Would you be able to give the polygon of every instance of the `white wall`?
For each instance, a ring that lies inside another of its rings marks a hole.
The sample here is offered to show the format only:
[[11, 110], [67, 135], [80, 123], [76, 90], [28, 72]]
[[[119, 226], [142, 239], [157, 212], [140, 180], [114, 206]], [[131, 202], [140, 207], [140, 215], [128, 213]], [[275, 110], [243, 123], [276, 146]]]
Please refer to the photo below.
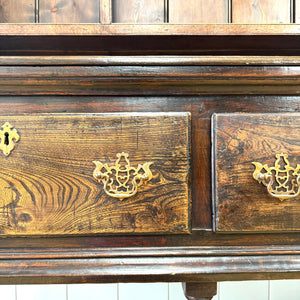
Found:
[[[14, 286], [0, 285], [0, 299], [5, 300], [97, 300], [185, 300], [180, 283], [148, 283], [146, 284], [124, 283], [118, 284], [88, 284], [56, 285], [20, 285]], [[281, 280], [279, 281], [255, 281], [233, 282], [223, 282], [218, 284], [218, 294], [212, 300], [300, 300], [300, 280]]]

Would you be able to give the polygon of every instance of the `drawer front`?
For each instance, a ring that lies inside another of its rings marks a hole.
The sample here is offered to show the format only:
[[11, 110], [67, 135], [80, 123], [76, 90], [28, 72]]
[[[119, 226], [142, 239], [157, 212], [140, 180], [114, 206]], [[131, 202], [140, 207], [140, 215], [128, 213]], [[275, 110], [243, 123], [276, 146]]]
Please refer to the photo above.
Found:
[[82, 115], [76, 114], [16, 116], [0, 116], [1, 129], [0, 134], [1, 141], [0, 150], [0, 234], [12, 236], [43, 235], [111, 234], [130, 233], [142, 234], [147, 233], [190, 233], [189, 159], [190, 155], [189, 113], [154, 113], [152, 114], [90, 114]]
[[213, 119], [213, 170], [214, 174], [213, 193], [213, 199], [215, 210], [215, 230], [222, 232], [245, 232], [294, 231], [300, 231], [300, 126], [300, 114], [214, 114]]

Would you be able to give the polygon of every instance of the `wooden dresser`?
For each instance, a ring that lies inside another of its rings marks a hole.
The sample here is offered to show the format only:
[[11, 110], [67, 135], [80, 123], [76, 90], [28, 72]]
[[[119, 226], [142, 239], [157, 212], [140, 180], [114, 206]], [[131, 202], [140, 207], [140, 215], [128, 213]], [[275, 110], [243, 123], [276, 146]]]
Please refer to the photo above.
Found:
[[280, 1], [279, 5], [270, 1], [218, 1], [218, 8], [214, 11], [213, 1], [129, 1], [45, 1], [25, 0], [21, 1], [0, 1], [0, 88], [0, 282], [4, 284], [21, 283], [132, 282], [181, 281], [188, 299], [210, 299], [216, 294], [216, 281], [300, 278], [300, 74], [299, 1]]

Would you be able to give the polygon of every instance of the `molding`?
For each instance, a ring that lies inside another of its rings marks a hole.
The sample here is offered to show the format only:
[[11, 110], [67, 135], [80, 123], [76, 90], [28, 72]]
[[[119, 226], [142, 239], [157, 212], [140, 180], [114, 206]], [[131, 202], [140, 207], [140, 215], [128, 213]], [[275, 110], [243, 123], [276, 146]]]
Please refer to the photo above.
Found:
[[198, 257], [221, 256], [256, 256], [279, 255], [300, 255], [300, 246], [296, 245], [284, 245], [282, 246], [210, 246], [168, 247], [129, 247], [122, 247], [124, 248], [116, 247], [112, 248], [108, 247], [104, 248], [50, 248], [46, 249], [36, 248], [18, 248], [0, 249], [0, 260], [13, 259], [51, 259], [92, 258], [137, 257]]
[[110, 66], [164, 66], [229, 66], [261, 66], [300, 66], [300, 56], [245, 56], [241, 55], [229, 56], [184, 56], [169, 55], [125, 56], [98, 56], [94, 55], [88, 56], [61, 56], [0, 56], [0, 66]]
[[0, 260], [0, 283], [41, 283], [45, 282], [50, 283], [58, 282], [62, 283], [75, 282], [142, 282], [161, 281], [213, 281], [236, 280], [264, 279], [289, 278], [299, 278], [300, 274], [300, 255], [269, 255], [265, 256], [248, 256], [182, 257], [154, 257], [156, 258], [143, 257], [99, 258], [71, 259], [26, 259]]
[[47, 36], [64, 36], [68, 35], [75, 36], [87, 36], [91, 35], [106, 36], [112, 36], [125, 35], [129, 36], [140, 35], [186, 35], [208, 36], [217, 35], [295, 35], [300, 34], [300, 25], [292, 24], [121, 24], [116, 23], [107, 25], [99, 24], [0, 24], [0, 35], [7, 36], [21, 35], [22, 36], [36, 36], [40, 35]]
[[[74, 57], [19, 58], [17, 63], [21, 66], [15, 66], [12, 57], [7, 59], [0, 57], [0, 95], [119, 95], [149, 95], [153, 96], [174, 95], [204, 95], [245, 94], [257, 95], [261, 94], [268, 95], [298, 95], [300, 91], [300, 57], [291, 58], [290, 67], [282, 66], [288, 58], [269, 57], [246, 58], [237, 66], [238, 57], [228, 58], [227, 65], [221, 65], [221, 57], [214, 58], [210, 57], [206, 59], [202, 57], [177, 59], [168, 57], [150, 57], [147, 64], [138, 65], [142, 58], [134, 58], [130, 59], [113, 57], [109, 58], [105, 57], [79, 58], [77, 64]], [[262, 65], [268, 60], [269, 66]]]

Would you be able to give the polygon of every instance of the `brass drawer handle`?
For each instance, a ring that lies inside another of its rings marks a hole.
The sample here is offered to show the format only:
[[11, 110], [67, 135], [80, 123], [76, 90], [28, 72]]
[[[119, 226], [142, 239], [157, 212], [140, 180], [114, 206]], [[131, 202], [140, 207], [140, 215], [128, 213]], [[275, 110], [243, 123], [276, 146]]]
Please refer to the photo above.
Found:
[[282, 201], [288, 199], [297, 197], [300, 193], [300, 164], [297, 164], [296, 168], [291, 167], [288, 159], [288, 155], [283, 153], [279, 154], [276, 154], [275, 166], [269, 167], [258, 162], [251, 162], [256, 168], [253, 174], [253, 178], [259, 182], [264, 184], [267, 188], [268, 193], [272, 196], [278, 198]]
[[123, 152], [117, 154], [117, 159], [114, 165], [109, 167], [107, 163], [103, 164], [101, 161], [96, 161], [92, 162], [96, 165], [93, 175], [96, 180], [104, 185], [104, 190], [106, 194], [112, 197], [117, 198], [121, 200], [135, 195], [138, 191], [138, 187], [147, 182], [151, 180], [153, 176], [149, 166], [153, 163], [151, 162], [147, 162], [142, 165], [140, 164], [135, 168], [131, 166], [128, 158], [129, 154]]
[[15, 142], [18, 142], [19, 140], [19, 136], [17, 131], [9, 122], [5, 122], [3, 126], [2, 125], [2, 130], [0, 130], [0, 140], [1, 138], [0, 148], [5, 156], [8, 156], [14, 148], [15, 146]]

